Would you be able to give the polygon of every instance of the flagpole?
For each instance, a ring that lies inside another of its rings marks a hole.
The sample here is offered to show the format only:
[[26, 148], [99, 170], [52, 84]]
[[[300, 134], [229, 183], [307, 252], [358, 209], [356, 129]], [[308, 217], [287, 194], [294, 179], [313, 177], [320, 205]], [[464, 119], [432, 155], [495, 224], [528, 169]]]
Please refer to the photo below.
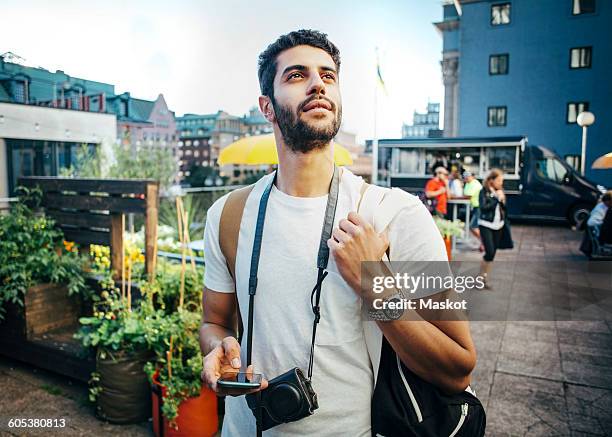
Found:
[[[374, 108], [374, 129], [372, 145], [372, 168], [371, 183], [376, 185], [378, 181], [378, 147], [377, 124], [377, 114], [378, 108], [377, 101], [378, 87], [378, 83], [375, 83]], [[377, 64], [378, 69], [378, 48], [376, 48]]]

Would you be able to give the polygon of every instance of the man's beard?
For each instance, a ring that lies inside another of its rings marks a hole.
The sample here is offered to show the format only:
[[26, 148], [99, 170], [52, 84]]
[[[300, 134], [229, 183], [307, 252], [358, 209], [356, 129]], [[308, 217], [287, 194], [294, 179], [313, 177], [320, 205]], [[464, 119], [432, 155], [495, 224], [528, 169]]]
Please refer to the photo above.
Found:
[[[293, 112], [290, 107], [277, 104], [273, 98], [273, 106], [275, 111], [276, 119], [286, 145], [291, 151], [296, 152], [307, 153], [311, 151], [323, 148], [337, 135], [340, 127], [342, 116], [342, 106], [338, 106], [337, 114], [334, 118], [327, 126], [319, 128], [311, 126], [308, 122], [303, 121], [300, 117]], [[296, 109], [298, 114], [303, 107], [315, 99], [309, 98]], [[332, 106], [332, 113], [335, 113], [336, 105], [328, 99], [324, 99]]]

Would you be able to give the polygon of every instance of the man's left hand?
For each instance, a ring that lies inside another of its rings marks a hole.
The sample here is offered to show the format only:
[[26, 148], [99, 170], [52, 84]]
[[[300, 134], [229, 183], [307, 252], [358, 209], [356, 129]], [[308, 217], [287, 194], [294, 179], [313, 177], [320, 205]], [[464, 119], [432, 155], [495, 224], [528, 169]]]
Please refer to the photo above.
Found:
[[389, 242], [387, 232], [378, 235], [374, 228], [355, 212], [349, 212], [347, 219], [342, 219], [339, 223], [339, 227], [333, 229], [332, 236], [327, 243], [334, 258], [339, 272], [346, 282], [359, 294], [361, 294], [361, 262], [368, 261], [380, 261], [389, 246]]

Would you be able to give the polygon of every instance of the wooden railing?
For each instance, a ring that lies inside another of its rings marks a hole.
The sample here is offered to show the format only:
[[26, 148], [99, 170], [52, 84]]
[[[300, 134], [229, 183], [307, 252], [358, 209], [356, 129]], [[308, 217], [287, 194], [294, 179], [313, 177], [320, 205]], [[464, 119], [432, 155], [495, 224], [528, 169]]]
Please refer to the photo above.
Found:
[[130, 213], [145, 214], [145, 268], [148, 275], [152, 275], [154, 265], [155, 235], [158, 217], [159, 197], [159, 183], [153, 180], [117, 179], [84, 179], [36, 176], [19, 178], [18, 185], [30, 188], [37, 186], [42, 192], [41, 206], [47, 215], [53, 218], [64, 233], [66, 240], [81, 244], [97, 244], [110, 246], [111, 256], [111, 265], [116, 279], [120, 278], [123, 253], [123, 232], [125, 225], [124, 215]]

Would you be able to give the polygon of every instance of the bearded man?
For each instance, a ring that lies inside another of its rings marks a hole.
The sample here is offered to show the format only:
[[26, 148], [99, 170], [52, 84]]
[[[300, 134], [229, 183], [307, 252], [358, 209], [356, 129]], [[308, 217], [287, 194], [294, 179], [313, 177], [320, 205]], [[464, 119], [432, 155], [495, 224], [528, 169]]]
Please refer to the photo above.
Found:
[[[391, 258], [399, 260], [446, 261], [444, 243], [429, 213], [416, 197], [406, 196], [407, 205], [389, 226], [388, 233], [379, 234], [356, 212], [363, 180], [344, 168], [339, 176], [333, 160], [333, 140], [341, 125], [342, 111], [339, 74], [340, 66], [339, 50], [322, 33], [310, 30], [299, 30], [280, 37], [259, 56], [260, 110], [273, 126], [279, 158], [278, 170], [257, 182], [246, 199], [240, 229], [233, 276], [219, 244], [219, 223], [227, 196], [218, 200], [208, 211], [205, 235], [206, 270], [200, 343], [204, 358], [203, 381], [220, 394], [219, 377], [228, 370], [247, 370], [246, 344], [250, 333], [245, 331], [240, 345], [234, 335], [239, 315], [245, 328], [249, 317], [250, 293], [256, 294], [252, 320], [252, 362], [257, 373], [263, 373], [269, 380], [295, 367], [313, 369], [311, 382], [320, 406], [311, 416], [273, 427], [265, 435], [371, 436], [371, 401], [374, 387], [373, 368], [365, 343], [361, 309], [360, 271], [361, 261], [380, 261], [390, 244]], [[475, 353], [467, 324], [459, 322], [430, 322], [422, 321], [380, 322], [384, 335], [406, 366], [424, 379], [450, 392], [460, 392], [468, 386], [475, 361]], [[255, 435], [256, 421], [244, 396], [226, 397], [223, 437]], [[331, 237], [321, 243], [330, 193], [336, 181], [338, 189]], [[317, 259], [324, 244], [330, 251], [323, 282]], [[255, 231], [262, 208], [262, 197], [268, 201], [263, 206], [265, 229], [258, 243]], [[313, 315], [312, 286], [320, 285], [320, 312]], [[256, 280], [251, 280], [255, 245], [260, 245]], [[312, 335], [313, 319], [319, 320], [316, 336]], [[309, 365], [313, 338], [314, 363]], [[264, 380], [260, 390], [267, 390], [268, 381]]]

